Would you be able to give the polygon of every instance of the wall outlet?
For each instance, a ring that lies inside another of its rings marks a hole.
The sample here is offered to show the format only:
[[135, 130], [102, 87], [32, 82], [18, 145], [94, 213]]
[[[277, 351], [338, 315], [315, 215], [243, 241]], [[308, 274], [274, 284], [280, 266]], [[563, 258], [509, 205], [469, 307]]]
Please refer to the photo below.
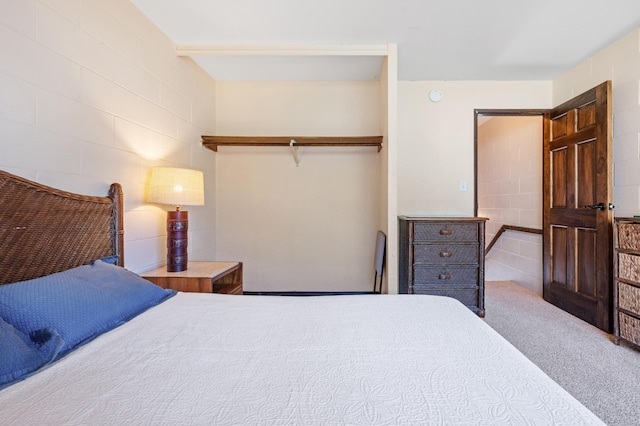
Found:
[[461, 180], [459, 184], [459, 191], [462, 192], [467, 192], [467, 181], [465, 180]]

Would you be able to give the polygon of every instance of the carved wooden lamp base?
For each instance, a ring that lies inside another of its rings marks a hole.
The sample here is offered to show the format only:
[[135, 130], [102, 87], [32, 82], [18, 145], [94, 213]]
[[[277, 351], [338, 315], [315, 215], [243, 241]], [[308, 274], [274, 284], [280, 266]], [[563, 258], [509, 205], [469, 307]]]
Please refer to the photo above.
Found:
[[167, 212], [167, 272], [177, 272], [186, 270], [188, 261], [188, 211], [175, 210]]

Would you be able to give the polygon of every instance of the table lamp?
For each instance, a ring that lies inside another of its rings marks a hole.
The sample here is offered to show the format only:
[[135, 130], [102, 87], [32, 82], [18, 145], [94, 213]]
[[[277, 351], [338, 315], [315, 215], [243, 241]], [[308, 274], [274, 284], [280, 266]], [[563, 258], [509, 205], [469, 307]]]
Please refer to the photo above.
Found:
[[153, 203], [175, 205], [177, 210], [167, 212], [167, 271], [172, 273], [187, 270], [188, 255], [187, 251], [188, 245], [188, 211], [180, 210], [181, 206], [190, 205], [204, 205], [203, 171], [168, 167], [156, 167], [152, 169], [147, 201]]

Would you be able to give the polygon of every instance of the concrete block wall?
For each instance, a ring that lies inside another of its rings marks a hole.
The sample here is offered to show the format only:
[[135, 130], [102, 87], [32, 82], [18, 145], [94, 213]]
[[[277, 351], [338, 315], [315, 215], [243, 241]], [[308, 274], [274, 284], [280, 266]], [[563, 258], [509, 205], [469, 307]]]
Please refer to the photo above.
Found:
[[174, 44], [128, 0], [2, 0], [0, 19], [0, 168], [53, 187], [89, 195], [105, 195], [110, 183], [117, 181], [123, 185], [125, 196], [125, 263], [129, 269], [140, 272], [165, 263], [166, 210], [171, 207], [150, 205], [143, 200], [150, 168], [159, 165], [202, 169], [205, 173], [206, 207], [190, 207], [190, 258], [211, 258], [215, 255], [214, 228], [215, 187], [214, 154], [200, 146], [200, 135], [215, 131], [215, 82], [190, 59], [176, 57]]
[[631, 216], [640, 214], [640, 29], [636, 29], [553, 81], [553, 94], [554, 104], [559, 104], [607, 80], [612, 80], [613, 126], [613, 201], [616, 206], [614, 215], [620, 217]]
[[[487, 246], [503, 225], [510, 225], [538, 229], [542, 229], [542, 116], [493, 117], [478, 127], [478, 216], [489, 217], [486, 227]], [[541, 295], [542, 291], [542, 236], [514, 231], [507, 231], [502, 235], [486, 257], [486, 280], [508, 280], [513, 281]]]

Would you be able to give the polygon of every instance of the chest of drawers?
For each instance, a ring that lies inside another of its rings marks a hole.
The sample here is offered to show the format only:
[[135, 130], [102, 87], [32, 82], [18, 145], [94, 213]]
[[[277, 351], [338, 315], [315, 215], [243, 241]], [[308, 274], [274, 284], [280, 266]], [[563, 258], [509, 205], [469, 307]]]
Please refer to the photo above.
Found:
[[615, 277], [613, 298], [614, 326], [614, 334], [616, 343], [623, 341], [640, 350], [640, 218], [616, 218], [614, 224], [614, 273]]
[[485, 224], [486, 218], [431, 217], [399, 216], [399, 292], [409, 294], [423, 294], [449, 296], [460, 301], [480, 316], [484, 316], [484, 256]]

